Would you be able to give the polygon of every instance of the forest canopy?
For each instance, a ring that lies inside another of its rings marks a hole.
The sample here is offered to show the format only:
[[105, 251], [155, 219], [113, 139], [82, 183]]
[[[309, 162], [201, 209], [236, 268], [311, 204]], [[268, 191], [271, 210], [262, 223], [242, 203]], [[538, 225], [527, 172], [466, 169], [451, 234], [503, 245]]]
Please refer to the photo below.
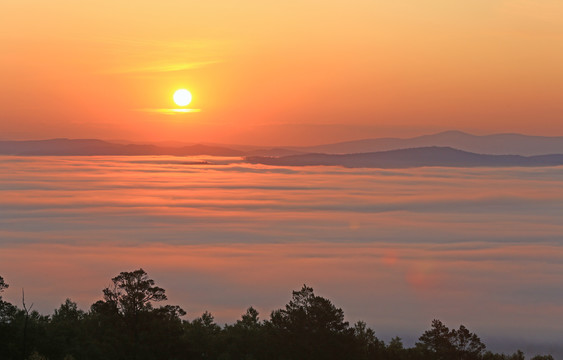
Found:
[[[345, 319], [343, 310], [335, 306], [330, 300], [315, 294], [313, 289], [305, 285], [299, 290], [293, 291], [291, 300], [284, 308], [273, 310], [268, 318], [262, 320], [257, 310], [250, 306], [236, 323], [221, 326], [216, 323], [212, 314], [207, 311], [192, 321], [182, 319], [187, 312], [176, 305], [159, 305], [166, 297], [165, 290], [157, 286], [142, 268], [129, 272], [122, 272], [112, 279], [112, 285], [102, 290], [103, 298], [95, 303], [86, 311], [79, 309], [76, 303], [68, 299], [51, 315], [42, 315], [26, 304], [23, 295], [21, 308], [3, 300], [1, 294], [9, 286], [0, 275], [0, 330], [1, 358], [8, 360], [95, 360], [99, 359], [120, 360], [176, 360], [206, 359], [229, 360], [234, 359], [257, 360], [265, 359], [284, 360], [324, 359], [329, 360], [411, 360], [451, 360], [524, 360], [524, 354], [519, 350], [510, 355], [491, 353], [477, 335], [461, 324], [458, 329], [450, 329], [439, 320], [433, 320], [429, 329], [423, 333], [413, 347], [406, 348], [399, 337], [395, 337], [388, 344], [378, 338], [374, 331], [361, 320], [352, 325]], [[551, 355], [536, 355], [532, 360], [554, 360]]]

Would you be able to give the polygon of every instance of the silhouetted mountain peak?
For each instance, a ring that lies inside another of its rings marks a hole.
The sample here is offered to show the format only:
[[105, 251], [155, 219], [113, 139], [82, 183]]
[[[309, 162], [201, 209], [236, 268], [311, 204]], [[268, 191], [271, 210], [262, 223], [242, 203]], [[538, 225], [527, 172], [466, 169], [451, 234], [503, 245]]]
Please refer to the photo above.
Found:
[[251, 163], [257, 163], [269, 165], [290, 166], [314, 166], [318, 165], [333, 166], [377, 168], [404, 168], [434, 166], [443, 167], [496, 167], [519, 166], [552, 166], [563, 165], [563, 155], [522, 156], [518, 155], [491, 155], [468, 152], [450, 147], [431, 146], [426, 147], [392, 150], [377, 152], [346, 154], [331, 154], [313, 153], [280, 157], [247, 157], [246, 160]]
[[312, 152], [337, 154], [374, 152], [399, 149], [434, 146], [450, 147], [470, 152], [500, 155], [537, 155], [563, 153], [563, 137], [555, 137], [533, 136], [518, 134], [509, 134], [475, 135], [455, 130], [450, 130], [439, 133], [408, 138], [381, 138], [342, 142], [331, 144], [298, 148], [304, 152]]

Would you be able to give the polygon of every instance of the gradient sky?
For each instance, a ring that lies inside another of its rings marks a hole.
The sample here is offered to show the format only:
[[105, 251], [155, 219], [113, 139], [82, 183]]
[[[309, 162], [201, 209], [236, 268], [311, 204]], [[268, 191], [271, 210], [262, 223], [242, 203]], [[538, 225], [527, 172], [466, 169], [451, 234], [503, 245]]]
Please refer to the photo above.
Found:
[[[264, 144], [306, 144], [382, 136], [410, 136], [455, 128], [479, 134], [498, 132], [518, 132], [542, 135], [563, 135], [563, 46], [563, 3], [559, 0], [437, 0], [265, 1], [252, 0], [172, 1], [82, 1], [4, 0], [0, 14], [0, 139], [36, 139], [57, 137], [119, 139], [150, 141], [220, 142]], [[193, 106], [202, 112], [170, 115], [147, 110], [174, 107], [171, 94], [181, 86], [193, 91]]]

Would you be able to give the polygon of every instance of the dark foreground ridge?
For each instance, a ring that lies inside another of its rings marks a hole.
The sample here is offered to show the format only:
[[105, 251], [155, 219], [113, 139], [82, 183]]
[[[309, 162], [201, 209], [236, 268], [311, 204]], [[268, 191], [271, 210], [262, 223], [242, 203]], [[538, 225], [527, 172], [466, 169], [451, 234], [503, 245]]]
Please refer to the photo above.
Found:
[[[315, 295], [313, 289], [304, 285], [301, 290], [293, 292], [291, 300], [284, 308], [272, 311], [269, 318], [261, 321], [258, 312], [252, 307], [234, 324], [222, 327], [216, 324], [212, 315], [208, 311], [192, 321], [181, 319], [187, 313], [178, 306], [167, 305], [156, 307], [154, 303], [166, 300], [165, 290], [157, 286], [142, 269], [122, 273], [112, 279], [112, 285], [103, 290], [103, 298], [92, 305], [88, 311], [82, 311], [69, 299], [48, 317], [31, 310], [22, 294], [22, 309], [0, 299], [0, 359], [5, 360], [96, 360], [100, 359], [115, 360], [235, 359], [278, 360], [369, 360], [525, 360], [524, 353], [519, 350], [511, 355], [498, 354], [487, 351], [480, 338], [462, 325], [457, 329], [450, 329], [438, 320], [433, 320], [430, 329], [423, 333], [413, 348], [405, 348], [400, 338], [396, 337], [387, 344], [377, 338], [375, 332], [360, 321], [352, 325], [345, 321], [343, 311], [326, 298]], [[554, 360], [550, 355], [536, 355], [531, 360]], [[8, 286], [0, 276], [0, 293]]]
[[315, 153], [277, 157], [252, 156], [246, 157], [246, 161], [250, 163], [280, 166], [340, 166], [352, 168], [409, 168], [430, 166], [451, 167], [508, 167], [515, 166], [519, 167], [550, 166], [563, 165], [563, 154], [529, 156], [511, 155], [489, 155], [473, 153], [455, 149], [450, 147], [433, 147], [416, 148], [366, 153], [348, 154], [323, 154]]

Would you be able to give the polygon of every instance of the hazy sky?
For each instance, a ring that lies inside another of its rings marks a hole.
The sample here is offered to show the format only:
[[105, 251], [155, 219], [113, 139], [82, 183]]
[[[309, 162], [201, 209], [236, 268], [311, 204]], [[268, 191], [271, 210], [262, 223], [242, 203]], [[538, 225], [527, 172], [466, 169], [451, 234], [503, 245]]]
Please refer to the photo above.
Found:
[[[563, 66], [563, 2], [556, 0], [431, 0], [269, 1], [247, 0], [173, 1], [3, 0], [0, 13], [0, 139], [34, 139], [56, 137], [123, 139], [154, 141], [167, 140], [269, 144], [304, 144], [380, 136], [407, 136], [449, 129], [458, 129], [476, 133], [517, 132], [546, 135], [563, 135]], [[148, 110], [173, 108], [172, 93], [183, 86], [193, 93], [192, 107], [202, 112], [170, 115]]]

